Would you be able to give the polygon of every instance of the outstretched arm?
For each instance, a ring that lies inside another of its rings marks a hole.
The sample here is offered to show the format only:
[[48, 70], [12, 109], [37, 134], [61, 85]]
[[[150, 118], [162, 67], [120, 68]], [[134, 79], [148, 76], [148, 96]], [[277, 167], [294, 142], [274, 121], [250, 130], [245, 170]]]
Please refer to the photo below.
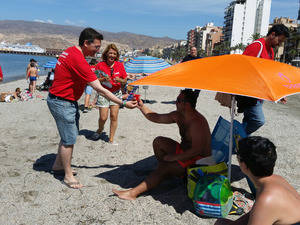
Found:
[[[103, 87], [100, 83], [98, 79], [96, 79], [96, 80], [89, 83], [88, 84], [94, 88], [97, 92], [103, 95], [112, 101], [120, 105], [122, 105], [124, 102], [118, 98], [108, 90]], [[126, 102], [125, 100], [125, 104], [124, 106], [128, 108], [135, 108], [137, 104], [135, 103], [137, 102], [130, 101]]]
[[174, 123], [176, 122], [175, 117], [176, 119], [176, 112], [173, 112], [165, 114], [159, 114], [150, 110], [149, 108], [144, 105], [142, 100], [139, 100], [138, 105], [138, 107], [145, 117], [152, 122], [158, 123], [169, 124]]

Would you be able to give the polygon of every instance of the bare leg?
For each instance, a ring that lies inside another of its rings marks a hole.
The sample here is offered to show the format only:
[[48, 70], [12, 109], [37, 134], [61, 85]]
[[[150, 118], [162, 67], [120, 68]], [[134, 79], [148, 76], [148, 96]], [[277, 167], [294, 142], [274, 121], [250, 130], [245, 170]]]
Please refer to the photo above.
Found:
[[85, 101], [84, 106], [86, 108], [88, 108], [90, 103], [90, 95], [88, 94], [86, 94], [85, 97], [84, 103]]
[[163, 156], [167, 154], [174, 153], [176, 150], [176, 146], [177, 142], [169, 138], [163, 137], [156, 137], [153, 142], [153, 146], [155, 155], [158, 160], [158, 165], [157, 169], [148, 176], [144, 181], [134, 188], [124, 191], [120, 191], [113, 189], [113, 191], [119, 198], [129, 200], [134, 200], [139, 195], [144, 192], [149, 190], [157, 186], [166, 178], [172, 176], [181, 176], [185, 174], [185, 169], [180, 166], [177, 162], [167, 162], [163, 161]]
[[107, 107], [103, 107], [99, 108], [99, 120], [98, 122], [99, 126], [97, 132], [97, 133], [101, 134], [100, 133], [103, 131], [105, 123], [108, 117], [108, 112], [109, 108]]
[[33, 81], [32, 84], [32, 95], [35, 91], [36, 83], [36, 81]]
[[[64, 170], [64, 168], [62, 162], [61, 156], [62, 155], [58, 154], [57, 153], [55, 161], [52, 167], [52, 170], [56, 170], [56, 171], [60, 170]], [[61, 141], [59, 144], [58, 151], [59, 153], [62, 143], [61, 145]], [[77, 172], [73, 170], [72, 170], [73, 173]], [[71, 156], [72, 158], [72, 155]]]
[[148, 176], [145, 180], [137, 186], [131, 189], [123, 191], [116, 190], [114, 189], [112, 190], [119, 198], [127, 200], [135, 200], [137, 196], [144, 192], [145, 192], [154, 188], [159, 185], [162, 181], [169, 177], [174, 176], [180, 176], [184, 175], [185, 171], [185, 169], [180, 166], [177, 162], [159, 162], [157, 169]]
[[73, 173], [71, 167], [71, 161], [73, 150], [74, 145], [70, 145], [66, 146], [61, 144], [59, 146], [58, 153], [54, 164], [54, 166], [56, 162], [59, 163], [59, 161], [60, 161], [62, 165], [65, 172], [64, 182], [69, 183], [75, 183], [72, 185], [69, 186], [77, 189], [82, 187], [83, 185], [81, 184], [74, 178]]
[[163, 157], [168, 154], [171, 154], [176, 152], [176, 146], [178, 143], [170, 138], [159, 136], [153, 140], [153, 147], [154, 153], [158, 161], [163, 161]]
[[111, 142], [112, 143], [114, 139], [115, 131], [116, 133], [118, 119], [119, 107], [118, 105], [112, 105], [114, 106], [110, 106], [110, 129], [109, 142]]
[[33, 81], [30, 81], [29, 88], [30, 93], [33, 94]]

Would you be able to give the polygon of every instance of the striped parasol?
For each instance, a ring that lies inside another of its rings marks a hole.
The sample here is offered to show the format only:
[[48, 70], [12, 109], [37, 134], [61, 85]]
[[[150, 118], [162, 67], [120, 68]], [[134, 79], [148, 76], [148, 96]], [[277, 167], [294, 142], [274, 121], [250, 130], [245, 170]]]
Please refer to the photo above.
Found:
[[129, 61], [125, 63], [125, 69], [127, 73], [140, 74], [151, 74], [158, 71], [166, 68], [170, 66], [171, 65], [162, 59], [154, 57], [148, 56], [140, 56], [129, 60]]

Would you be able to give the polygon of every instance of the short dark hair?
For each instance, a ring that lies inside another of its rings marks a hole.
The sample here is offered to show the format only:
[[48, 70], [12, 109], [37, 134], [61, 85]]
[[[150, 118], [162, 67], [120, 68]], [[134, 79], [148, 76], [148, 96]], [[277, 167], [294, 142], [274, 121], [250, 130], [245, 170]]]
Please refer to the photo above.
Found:
[[184, 89], [183, 91], [182, 89], [180, 93], [184, 95], [184, 102], [186, 102], [190, 103], [191, 107], [194, 109], [195, 109], [197, 101], [198, 95], [199, 97], [200, 90], [194, 90], [194, 91], [191, 89]]
[[254, 176], [261, 177], [272, 176], [274, 168], [277, 157], [276, 150], [275, 146], [269, 139], [258, 136], [252, 136], [240, 140], [238, 144], [237, 154], [242, 162], [244, 162]]
[[275, 36], [277, 36], [284, 35], [287, 39], [290, 35], [289, 34], [289, 30], [285, 25], [281, 24], [275, 24], [277, 25], [273, 25], [269, 30], [267, 34], [268, 37], [272, 32], [275, 32]]
[[79, 46], [82, 46], [83, 45], [85, 40], [86, 40], [90, 43], [92, 43], [95, 39], [102, 40], [103, 40], [103, 35], [98, 32], [92, 28], [86, 28], [80, 33], [79, 40]]
[[30, 58], [30, 62], [38, 62], [36, 60], [32, 58], [31, 60]]

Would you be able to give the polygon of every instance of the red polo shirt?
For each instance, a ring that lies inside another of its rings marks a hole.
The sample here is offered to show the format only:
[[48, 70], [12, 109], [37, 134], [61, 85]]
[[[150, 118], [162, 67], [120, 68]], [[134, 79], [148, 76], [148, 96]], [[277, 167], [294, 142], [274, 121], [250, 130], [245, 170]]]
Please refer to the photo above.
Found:
[[84, 57], [81, 51], [74, 46], [65, 50], [60, 56], [56, 65], [55, 72], [54, 80], [52, 85], [49, 91], [52, 94], [69, 100], [76, 101], [80, 98], [84, 91], [86, 84], [89, 82], [95, 81], [97, 78], [95, 74], [91, 69], [91, 66], [87, 62]]
[[[274, 52], [272, 47], [268, 48], [266, 46], [265, 39], [263, 38], [261, 38], [256, 41], [260, 41], [262, 43], [263, 47], [262, 54], [261, 52], [260, 58], [270, 59], [273, 60], [274, 58]], [[261, 48], [261, 44], [256, 42], [247, 46], [244, 52], [243, 51], [243, 55], [245, 55], [257, 57], [258, 54]]]
[[109, 76], [111, 80], [110, 82], [112, 85], [112, 87], [110, 88], [104, 85], [102, 86], [104, 87], [110, 91], [113, 92], [115, 92], [121, 89], [121, 83], [115, 81], [115, 78], [118, 77], [122, 79], [126, 79], [127, 78], [127, 74], [125, 70], [124, 66], [121, 62], [117, 61], [116, 61], [113, 66], [113, 70], [111, 70], [111, 67], [106, 64], [108, 63], [104, 62], [99, 62], [96, 66], [96, 70], [100, 70], [102, 71]]

